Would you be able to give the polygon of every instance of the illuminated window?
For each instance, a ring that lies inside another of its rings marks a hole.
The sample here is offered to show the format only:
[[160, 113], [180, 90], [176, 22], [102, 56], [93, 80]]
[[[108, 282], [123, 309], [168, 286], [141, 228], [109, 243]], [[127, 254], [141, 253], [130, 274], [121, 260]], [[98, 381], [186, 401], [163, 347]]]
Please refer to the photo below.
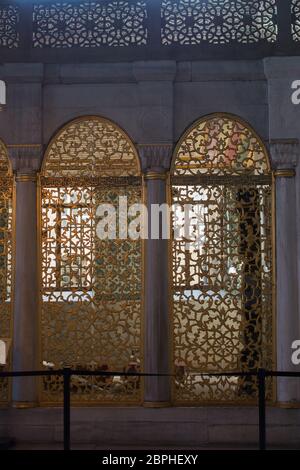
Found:
[[[73, 368], [119, 371], [139, 370], [141, 358], [142, 260], [142, 248], [140, 240], [99, 239], [97, 231], [99, 205], [109, 203], [117, 207], [119, 196], [127, 196], [129, 204], [141, 202], [142, 192], [139, 161], [133, 145], [125, 133], [110, 121], [96, 117], [83, 117], [68, 124], [52, 140], [46, 153], [41, 175], [41, 289], [42, 293], [41, 322], [42, 349], [41, 360], [46, 367], [59, 368], [70, 364]], [[126, 377], [105, 378], [80, 376], [72, 379], [72, 397], [74, 401], [99, 403], [140, 402], [140, 382]], [[62, 397], [62, 379], [48, 377], [42, 383], [41, 399], [44, 403], [60, 401]]]
[[[214, 378], [200, 374], [219, 372], [253, 371], [260, 367], [272, 368], [272, 328], [273, 296], [272, 284], [273, 274], [272, 247], [272, 176], [266, 151], [262, 142], [251, 128], [237, 118], [227, 115], [213, 115], [196, 122], [185, 134], [180, 141], [175, 152], [172, 168], [172, 199], [177, 208], [173, 220], [174, 234], [172, 242], [173, 260], [173, 280], [174, 358], [176, 377], [174, 381], [174, 398], [177, 403], [232, 402], [256, 399], [257, 391], [256, 379], [243, 379], [223, 377]], [[195, 219], [190, 232], [185, 233], [183, 223], [178, 222], [184, 211], [188, 205], [190, 220]], [[269, 386], [269, 398], [272, 392]]]
[[[13, 181], [12, 172], [8, 157], [7, 151], [5, 146], [0, 140], [0, 339], [11, 339], [12, 305], [12, 233], [13, 203]], [[7, 379], [0, 379], [0, 403], [9, 401], [9, 385]]]

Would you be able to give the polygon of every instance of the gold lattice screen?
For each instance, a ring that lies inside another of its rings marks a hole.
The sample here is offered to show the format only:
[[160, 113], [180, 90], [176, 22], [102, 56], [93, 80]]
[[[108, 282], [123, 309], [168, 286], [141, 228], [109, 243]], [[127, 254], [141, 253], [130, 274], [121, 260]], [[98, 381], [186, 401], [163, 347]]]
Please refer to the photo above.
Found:
[[[174, 365], [176, 377], [173, 384], [174, 401], [187, 403], [253, 401], [257, 396], [256, 379], [240, 379], [236, 377], [209, 377], [202, 374], [210, 372], [254, 371], [259, 367], [272, 368], [273, 261], [272, 250], [272, 177], [267, 156], [261, 141], [245, 124], [231, 117], [216, 115], [197, 123], [186, 134], [178, 146], [173, 166], [172, 187], [172, 201], [177, 207], [173, 219], [174, 236], [172, 242], [173, 264], [173, 337]], [[189, 215], [196, 220], [193, 231], [186, 233], [178, 221], [188, 205]], [[272, 385], [268, 384], [268, 396], [272, 397]]]
[[[0, 140], [0, 338], [11, 339], [12, 333], [12, 259], [13, 253], [12, 240], [13, 224], [12, 219], [13, 213], [13, 179], [6, 149]], [[0, 379], [0, 403], [9, 401], [9, 382], [5, 379]]]
[[[141, 328], [142, 250], [141, 241], [128, 239], [102, 240], [97, 236], [97, 225], [99, 221], [97, 210], [100, 204], [112, 204], [117, 209], [117, 221], [119, 220], [118, 207], [119, 197], [127, 196], [128, 205], [141, 202], [142, 192], [138, 160], [132, 145], [124, 134], [110, 122], [97, 118], [88, 118], [75, 121], [65, 128], [50, 145], [46, 158], [41, 179], [41, 235], [42, 301], [41, 324], [42, 345], [41, 358], [45, 367], [54, 368], [70, 365], [74, 368], [110, 371], [139, 371], [141, 362]], [[79, 402], [120, 403], [136, 403], [140, 401], [141, 384], [137, 379], [128, 377], [102, 378], [80, 376], [72, 379], [72, 399]], [[48, 378], [42, 382], [42, 401], [47, 402], [59, 401], [62, 397], [62, 381], [58, 378]]]

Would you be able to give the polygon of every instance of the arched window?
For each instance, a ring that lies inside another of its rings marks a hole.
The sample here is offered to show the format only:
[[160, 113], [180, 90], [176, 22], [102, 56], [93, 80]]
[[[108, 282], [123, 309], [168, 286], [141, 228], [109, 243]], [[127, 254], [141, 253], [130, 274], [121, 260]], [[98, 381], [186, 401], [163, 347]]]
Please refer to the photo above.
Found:
[[[12, 169], [9, 160], [6, 148], [0, 139], [0, 339], [8, 346], [11, 341], [12, 331], [12, 270], [13, 248], [12, 238], [13, 228], [13, 182]], [[0, 403], [9, 401], [9, 382], [5, 379], [0, 379]]]
[[[249, 126], [235, 116], [214, 114], [199, 120], [183, 135], [176, 148], [172, 164], [172, 199], [174, 206], [172, 251], [173, 255], [173, 343], [175, 376], [173, 389], [175, 403], [229, 402], [248, 401], [256, 400], [257, 392], [256, 378], [220, 377], [209, 377], [201, 374], [223, 372], [254, 371], [260, 367], [272, 368], [273, 259], [272, 252], [272, 175], [266, 150], [261, 140]], [[272, 388], [269, 384], [268, 397], [272, 396]]]
[[[68, 365], [78, 369], [90, 369], [108, 371], [139, 371], [141, 358], [142, 262], [142, 248], [140, 239], [132, 239], [120, 234], [126, 216], [120, 212], [120, 202], [129, 206], [141, 202], [142, 190], [139, 160], [133, 144], [125, 133], [110, 121], [97, 117], [83, 117], [69, 123], [54, 137], [47, 149], [41, 173], [41, 346], [41, 360], [44, 366], [50, 368], [60, 368]], [[86, 401], [103, 403], [124, 402], [136, 403], [140, 401], [140, 382], [130, 377], [89, 378], [80, 376], [72, 378], [72, 399], [81, 403]], [[62, 384], [60, 379], [49, 378], [42, 382], [42, 402], [54, 402], [62, 399]], [[111, 223], [104, 226], [104, 220]]]

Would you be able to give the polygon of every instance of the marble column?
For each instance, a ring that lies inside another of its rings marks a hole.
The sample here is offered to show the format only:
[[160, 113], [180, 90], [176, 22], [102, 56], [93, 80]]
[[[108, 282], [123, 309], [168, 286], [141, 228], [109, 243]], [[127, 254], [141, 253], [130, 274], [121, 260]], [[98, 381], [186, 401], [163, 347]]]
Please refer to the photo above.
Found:
[[[38, 370], [38, 299], [37, 238], [37, 175], [36, 168], [40, 162], [38, 158], [25, 159], [24, 153], [30, 152], [35, 153], [39, 150], [38, 146], [31, 149], [27, 147], [26, 152], [19, 148], [17, 150], [18, 157], [14, 162], [16, 177], [16, 212], [15, 216], [16, 224], [15, 235], [16, 239], [15, 264], [14, 322], [13, 347], [13, 371]], [[30, 377], [13, 379], [12, 394], [13, 406], [23, 408], [35, 406], [38, 400], [37, 387], [37, 379]]]
[[[151, 205], [156, 204], [165, 204], [167, 200], [167, 168], [169, 167], [172, 151], [172, 145], [147, 145], [138, 147], [139, 149], [144, 170], [144, 176], [146, 188], [146, 197], [148, 212], [148, 239], [145, 243], [145, 295], [144, 340], [144, 368], [145, 372], [157, 374], [169, 374], [171, 369], [170, 364], [171, 329], [169, 306], [169, 268], [170, 262], [168, 252], [168, 240], [162, 238], [162, 219], [160, 223], [158, 239], [151, 239], [151, 232], [153, 221], [151, 217]], [[145, 378], [144, 397], [144, 407], [162, 407], [170, 405], [171, 393], [170, 389], [171, 382], [169, 377], [151, 377]]]
[[[273, 164], [275, 168], [276, 188], [276, 274], [277, 310], [276, 314], [277, 320], [276, 325], [277, 345], [277, 371], [298, 371], [300, 367], [292, 364], [292, 344], [295, 340], [300, 339], [300, 325], [298, 295], [299, 282], [298, 277], [298, 259], [299, 255], [297, 244], [297, 208], [296, 181], [295, 177], [299, 150], [298, 140], [277, 140], [271, 142], [271, 152]], [[292, 378], [279, 378], [277, 382], [277, 401], [290, 407], [294, 403], [300, 402], [300, 387], [299, 380]]]

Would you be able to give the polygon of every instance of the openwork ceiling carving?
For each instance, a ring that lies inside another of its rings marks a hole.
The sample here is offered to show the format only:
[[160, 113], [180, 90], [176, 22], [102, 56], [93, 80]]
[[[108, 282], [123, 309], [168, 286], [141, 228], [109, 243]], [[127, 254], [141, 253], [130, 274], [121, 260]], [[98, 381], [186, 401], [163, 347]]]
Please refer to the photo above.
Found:
[[4, 6], [0, 6], [0, 47], [15, 48], [19, 46], [19, 34], [18, 30], [19, 16], [19, 7], [12, 5], [8, 5]]
[[204, 0], [200, 1], [196, 0], [162, 0], [162, 44], [166, 45], [177, 44], [188, 45], [204, 43], [215, 44], [225, 44], [234, 42], [247, 44], [261, 42], [259, 41], [275, 42], [277, 38], [277, 11], [276, 0], [254, 1], [251, 2], [243, 0]]
[[[0, 5], [0, 47], [13, 48], [20, 46], [20, 31], [29, 30], [33, 31], [31, 44], [26, 43], [24, 47], [43, 48], [93, 48], [109, 46], [115, 47], [142, 46], [172, 45], [223, 45], [238, 44], [243, 45], [260, 44], [270, 44], [278, 42], [278, 33], [279, 15], [286, 15], [286, 11], [278, 7], [277, 0], [183, 0], [163, 0], [156, 3], [157, 16], [161, 16], [161, 28], [157, 28], [154, 34], [151, 29], [153, 9], [146, 0], [60, 0], [52, 1]], [[300, 20], [299, 0], [291, 0], [291, 37], [296, 42], [300, 40], [299, 25]], [[32, 25], [27, 23], [32, 21]]]
[[72, 47], [83, 47], [145, 45], [147, 41], [146, 19], [147, 15], [145, 2], [140, 0], [135, 2], [122, 0], [110, 1], [83, 1], [79, 3], [63, 2], [33, 5], [33, 47], [40, 47], [65, 48]]
[[[0, 140], [0, 337], [7, 338], [11, 338], [12, 312], [12, 210], [13, 188], [13, 181], [10, 175], [10, 167], [6, 150], [2, 142]], [[0, 403], [9, 401], [9, 384], [7, 379], [0, 379]]]
[[[186, 234], [182, 227], [172, 241], [173, 261], [174, 364], [176, 378], [174, 382], [174, 400], [178, 403], [188, 403], [253, 401], [257, 399], [257, 380], [222, 377], [212, 378], [201, 374], [212, 372], [254, 371], [259, 367], [273, 368], [272, 350], [273, 298], [272, 281], [273, 277], [272, 244], [272, 183], [265, 150], [256, 135], [242, 123], [230, 117], [219, 115], [199, 122], [184, 136], [176, 154], [172, 180], [172, 201], [178, 205], [173, 218], [173, 228], [183, 214], [184, 206], [189, 205], [198, 224], [192, 233]], [[268, 397], [272, 398], [272, 384], [268, 383]]]
[[[128, 206], [141, 201], [142, 191], [139, 177], [139, 166], [133, 145], [120, 129], [108, 121], [98, 118], [83, 118], [70, 124], [59, 133], [49, 146], [41, 180], [41, 263], [42, 311], [41, 319], [42, 353], [41, 359], [48, 368], [69, 365], [78, 369], [122, 371], [139, 371], [141, 362], [142, 261], [142, 248], [140, 240], [100, 239], [97, 235], [97, 225], [100, 219], [96, 211], [100, 204], [111, 204], [118, 209], [118, 197], [127, 196]], [[72, 399], [77, 402], [136, 403], [140, 401], [141, 383], [133, 377], [100, 378], [79, 376], [72, 379]], [[47, 378], [42, 382], [42, 402], [59, 402], [62, 398], [63, 385], [61, 378]]]

